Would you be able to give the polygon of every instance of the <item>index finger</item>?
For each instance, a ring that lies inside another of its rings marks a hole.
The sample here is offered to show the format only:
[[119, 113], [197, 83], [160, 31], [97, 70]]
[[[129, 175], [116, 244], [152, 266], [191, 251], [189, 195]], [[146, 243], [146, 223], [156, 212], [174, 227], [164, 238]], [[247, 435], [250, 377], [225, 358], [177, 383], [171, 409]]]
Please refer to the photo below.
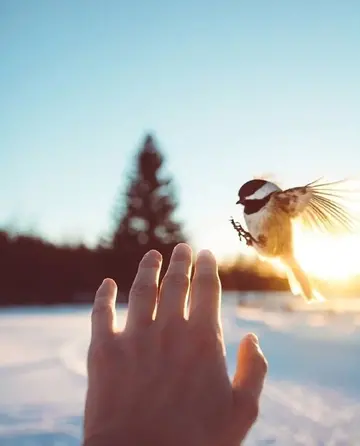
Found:
[[221, 288], [216, 259], [210, 251], [206, 250], [199, 251], [195, 265], [195, 270], [193, 280], [191, 286], [189, 316], [189, 321], [192, 320], [197, 323], [203, 323], [212, 325], [213, 327], [217, 327], [220, 321], [220, 312]]
[[96, 293], [92, 311], [91, 321], [92, 329], [92, 339], [98, 339], [106, 337], [114, 333], [116, 324], [115, 311], [115, 306], [117, 290], [117, 284], [111, 279], [105, 279], [99, 288]]

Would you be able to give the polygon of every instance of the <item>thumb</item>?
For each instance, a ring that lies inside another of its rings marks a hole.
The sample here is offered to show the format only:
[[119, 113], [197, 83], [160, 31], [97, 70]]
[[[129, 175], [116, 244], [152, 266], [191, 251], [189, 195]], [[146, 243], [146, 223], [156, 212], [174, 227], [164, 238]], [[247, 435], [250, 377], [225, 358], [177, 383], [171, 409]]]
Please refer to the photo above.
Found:
[[257, 336], [253, 334], [248, 334], [240, 344], [238, 352], [237, 367], [233, 381], [234, 401], [242, 416], [247, 415], [254, 422], [257, 418], [259, 399], [263, 388], [265, 377], [267, 372], [268, 364], [260, 348]]

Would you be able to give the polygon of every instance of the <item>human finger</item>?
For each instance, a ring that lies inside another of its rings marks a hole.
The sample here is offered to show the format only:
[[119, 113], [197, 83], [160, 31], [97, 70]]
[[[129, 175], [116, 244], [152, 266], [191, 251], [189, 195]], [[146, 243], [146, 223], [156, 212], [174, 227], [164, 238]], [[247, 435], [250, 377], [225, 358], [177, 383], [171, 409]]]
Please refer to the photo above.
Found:
[[139, 264], [137, 273], [131, 288], [129, 295], [128, 312], [126, 324], [126, 328], [133, 327], [139, 325], [146, 326], [152, 322], [152, 317], [156, 302], [158, 291], [158, 284], [160, 271], [162, 263], [162, 257], [160, 253], [154, 249], [145, 254]]
[[[256, 412], [257, 410], [258, 402], [263, 388], [268, 366], [267, 361], [260, 348], [257, 336], [251, 333], [250, 333], [241, 341], [238, 352], [237, 366], [233, 381], [233, 387], [235, 394], [239, 395], [238, 402], [243, 403], [245, 398], [247, 403], [254, 407]], [[242, 408], [241, 410], [246, 410], [246, 408]]]
[[115, 307], [117, 291], [117, 285], [112, 279], [106, 278], [96, 292], [93, 306], [91, 319], [92, 333], [92, 338], [102, 338], [110, 335], [114, 333], [116, 324]]
[[189, 320], [196, 322], [196, 323], [203, 322], [210, 324], [217, 327], [219, 323], [220, 315], [220, 299], [221, 287], [216, 259], [210, 251], [206, 250], [199, 251], [195, 265], [195, 271], [191, 286], [189, 312]]
[[233, 382], [234, 408], [233, 427], [235, 431], [240, 438], [244, 439], [253, 425], [257, 421], [259, 410], [259, 400], [263, 388], [265, 376], [267, 371], [267, 363], [265, 358], [260, 349], [257, 337], [253, 334], [248, 334], [240, 344], [238, 354], [237, 366]]
[[170, 261], [168, 269], [163, 279], [160, 289], [159, 298], [156, 315], [156, 320], [166, 323], [167, 322], [175, 317], [184, 318], [184, 309], [189, 288], [190, 282], [190, 277], [192, 261], [192, 252], [190, 247], [184, 243], [179, 243], [174, 249]]

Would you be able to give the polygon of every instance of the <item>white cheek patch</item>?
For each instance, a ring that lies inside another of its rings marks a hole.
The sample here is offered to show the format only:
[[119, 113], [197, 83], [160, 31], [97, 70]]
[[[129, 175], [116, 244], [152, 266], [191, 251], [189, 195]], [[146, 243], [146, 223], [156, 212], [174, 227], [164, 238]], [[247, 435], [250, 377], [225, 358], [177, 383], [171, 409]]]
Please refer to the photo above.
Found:
[[282, 190], [275, 185], [270, 183], [266, 183], [260, 188], [256, 191], [250, 196], [246, 197], [247, 200], [258, 200], [262, 199], [266, 197], [273, 192]]

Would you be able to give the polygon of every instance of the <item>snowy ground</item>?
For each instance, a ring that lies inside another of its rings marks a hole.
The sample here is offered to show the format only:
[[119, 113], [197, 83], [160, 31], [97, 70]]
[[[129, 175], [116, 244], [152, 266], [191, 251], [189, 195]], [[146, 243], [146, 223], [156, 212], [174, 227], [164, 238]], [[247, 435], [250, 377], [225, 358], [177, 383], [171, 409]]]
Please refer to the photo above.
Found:
[[[269, 372], [262, 399], [260, 417], [244, 446], [260, 445], [295, 446], [356, 446], [360, 444], [360, 299], [352, 310], [344, 312], [341, 303], [336, 303], [332, 311], [324, 311], [315, 306], [299, 309], [295, 312], [278, 311], [281, 303], [268, 296], [272, 305], [266, 304], [257, 309], [245, 307], [236, 308], [231, 296], [224, 296], [223, 314], [223, 324], [227, 347], [229, 374], [233, 374], [236, 349], [240, 338], [249, 330], [257, 333], [269, 362]], [[64, 308], [51, 309], [10, 309], [0, 311], [0, 446], [77, 446], [81, 445], [83, 403], [86, 384], [85, 358], [89, 337], [90, 308]], [[124, 318], [125, 312], [119, 309], [119, 318]]]

